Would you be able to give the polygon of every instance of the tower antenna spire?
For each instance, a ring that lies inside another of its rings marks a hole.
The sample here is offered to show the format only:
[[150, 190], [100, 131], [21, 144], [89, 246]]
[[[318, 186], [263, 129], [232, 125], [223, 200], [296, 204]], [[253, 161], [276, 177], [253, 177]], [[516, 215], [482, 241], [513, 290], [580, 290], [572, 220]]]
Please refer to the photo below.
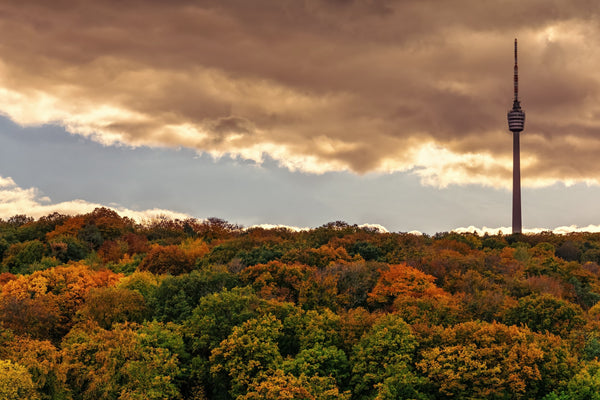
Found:
[[518, 99], [518, 64], [517, 53], [518, 55], [517, 48], [517, 40], [515, 37], [514, 46], [514, 101], [516, 102], [520, 101]]

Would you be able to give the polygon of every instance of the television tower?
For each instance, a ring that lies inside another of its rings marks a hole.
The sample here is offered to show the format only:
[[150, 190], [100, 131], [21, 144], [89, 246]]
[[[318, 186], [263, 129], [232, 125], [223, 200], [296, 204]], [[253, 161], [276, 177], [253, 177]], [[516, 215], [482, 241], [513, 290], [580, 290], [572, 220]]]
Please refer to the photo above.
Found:
[[517, 40], [515, 37], [514, 48], [514, 95], [513, 108], [507, 114], [509, 129], [513, 134], [513, 186], [512, 219], [512, 233], [521, 233], [522, 229], [521, 202], [520, 167], [520, 132], [524, 130], [525, 114], [521, 107], [518, 95], [518, 75], [517, 52]]

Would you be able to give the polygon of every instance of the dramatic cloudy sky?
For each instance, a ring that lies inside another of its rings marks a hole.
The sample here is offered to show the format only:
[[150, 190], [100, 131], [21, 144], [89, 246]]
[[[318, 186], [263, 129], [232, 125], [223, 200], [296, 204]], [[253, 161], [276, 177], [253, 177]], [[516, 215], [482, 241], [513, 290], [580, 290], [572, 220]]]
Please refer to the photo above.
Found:
[[506, 227], [510, 222], [512, 140], [506, 125], [506, 112], [511, 107], [513, 38], [518, 37], [522, 104], [528, 116], [522, 140], [523, 222], [526, 228], [600, 225], [600, 21], [595, 0], [450, 1], [406, 0], [169, 0], [3, 0], [0, 4], [0, 182], [0, 218], [23, 212], [37, 217], [52, 211], [81, 212], [103, 204], [139, 218], [164, 212], [201, 218], [214, 216], [245, 225], [270, 223], [312, 227], [334, 220], [385, 225], [389, 230], [434, 232], [469, 226]]

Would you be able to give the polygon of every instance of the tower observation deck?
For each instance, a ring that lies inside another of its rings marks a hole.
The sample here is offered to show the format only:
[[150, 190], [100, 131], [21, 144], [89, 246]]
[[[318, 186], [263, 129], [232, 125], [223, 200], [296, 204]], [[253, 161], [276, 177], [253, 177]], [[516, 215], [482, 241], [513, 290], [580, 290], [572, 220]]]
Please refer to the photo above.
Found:
[[513, 187], [512, 220], [512, 233], [521, 233], [522, 229], [521, 202], [520, 167], [520, 132], [524, 130], [525, 114], [521, 107], [518, 95], [518, 73], [517, 50], [517, 39], [515, 39], [514, 46], [514, 95], [513, 108], [508, 112], [507, 116], [509, 129], [513, 134]]

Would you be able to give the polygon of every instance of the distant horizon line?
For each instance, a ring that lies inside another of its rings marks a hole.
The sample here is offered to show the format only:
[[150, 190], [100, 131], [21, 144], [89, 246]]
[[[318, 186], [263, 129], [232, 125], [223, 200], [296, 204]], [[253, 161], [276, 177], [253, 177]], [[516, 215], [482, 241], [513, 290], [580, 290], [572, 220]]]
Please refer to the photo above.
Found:
[[[127, 217], [142, 225], [163, 219], [184, 221], [189, 219], [201, 222], [207, 222], [211, 220], [219, 220], [237, 227], [241, 231], [256, 229], [272, 230], [277, 229], [287, 229], [294, 232], [310, 231], [329, 225], [334, 226], [339, 223], [341, 229], [344, 225], [361, 229], [371, 229], [383, 233], [396, 233], [432, 236], [438, 234], [449, 233], [487, 235], [496, 235], [511, 236], [512, 227], [502, 227], [492, 228], [485, 226], [480, 228], [473, 225], [465, 227], [459, 227], [444, 231], [438, 231], [434, 233], [423, 232], [416, 230], [404, 231], [400, 230], [396, 231], [389, 230], [386, 226], [376, 223], [365, 223], [359, 224], [346, 222], [342, 220], [330, 221], [317, 226], [305, 227], [284, 224], [262, 223], [245, 226], [241, 224], [218, 217], [211, 217], [201, 218], [183, 213], [179, 213], [158, 209], [142, 211], [137, 211], [96, 204], [93, 209], [77, 211], [53, 210], [44, 215], [34, 216], [23, 212], [10, 215], [0, 215], [0, 221], [6, 221], [13, 217], [21, 215], [32, 218], [36, 221], [43, 217], [56, 213], [71, 217], [88, 214], [99, 208], [104, 208], [114, 211], [121, 217]], [[533, 235], [548, 232], [559, 235], [574, 233], [600, 233], [600, 225], [589, 224], [583, 227], [574, 224], [570, 225], [563, 225], [553, 228], [524, 228], [520, 234], [527, 235]]]

